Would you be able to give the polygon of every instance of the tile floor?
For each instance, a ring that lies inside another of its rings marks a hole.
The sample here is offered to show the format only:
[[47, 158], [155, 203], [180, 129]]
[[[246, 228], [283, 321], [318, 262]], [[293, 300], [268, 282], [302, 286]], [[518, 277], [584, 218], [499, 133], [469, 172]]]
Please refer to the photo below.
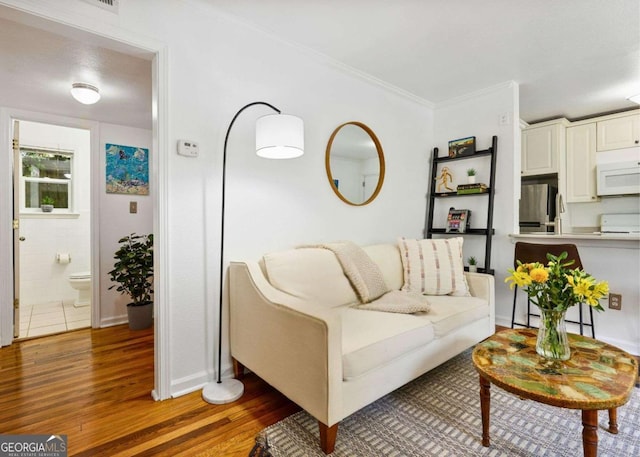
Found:
[[89, 306], [75, 308], [72, 301], [66, 302], [59, 300], [43, 304], [22, 306], [20, 308], [20, 338], [26, 338], [47, 335], [47, 334], [58, 333], [76, 329], [90, 327], [91, 323], [91, 307]]

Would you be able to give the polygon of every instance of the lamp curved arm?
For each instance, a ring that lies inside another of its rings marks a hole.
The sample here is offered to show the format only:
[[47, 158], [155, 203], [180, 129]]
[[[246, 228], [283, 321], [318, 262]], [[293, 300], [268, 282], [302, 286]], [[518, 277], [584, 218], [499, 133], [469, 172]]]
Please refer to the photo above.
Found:
[[223, 302], [223, 288], [224, 266], [224, 246], [225, 222], [226, 168], [227, 146], [230, 132], [236, 120], [241, 113], [248, 108], [257, 105], [263, 105], [269, 107], [280, 114], [281, 111], [269, 103], [259, 101], [248, 104], [242, 107], [233, 117], [226, 132], [223, 151], [222, 180], [222, 190], [221, 197], [222, 201], [221, 208], [220, 263], [219, 294], [219, 308], [218, 343], [218, 355], [217, 378], [217, 383], [221, 383], [221, 365], [222, 343], [222, 324]]

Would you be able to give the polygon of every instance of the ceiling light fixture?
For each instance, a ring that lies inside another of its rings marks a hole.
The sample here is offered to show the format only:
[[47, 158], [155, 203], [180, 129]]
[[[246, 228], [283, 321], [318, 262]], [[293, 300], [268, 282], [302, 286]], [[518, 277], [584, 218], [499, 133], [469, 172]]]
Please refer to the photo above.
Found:
[[638, 104], [640, 104], [640, 94], [638, 94], [628, 97], [628, 101], [629, 100]]
[[94, 86], [84, 83], [73, 83], [71, 90], [71, 95], [79, 102], [83, 104], [94, 104], [100, 100], [100, 96], [98, 88]]

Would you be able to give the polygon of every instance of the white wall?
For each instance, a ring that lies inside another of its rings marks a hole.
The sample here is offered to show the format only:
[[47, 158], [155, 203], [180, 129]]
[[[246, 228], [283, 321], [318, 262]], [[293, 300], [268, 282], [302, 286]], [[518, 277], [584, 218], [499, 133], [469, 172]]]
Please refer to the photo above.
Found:
[[[310, 58], [306, 54], [224, 22], [216, 22], [209, 28], [222, 34], [202, 39], [210, 43], [227, 40], [225, 48], [213, 50], [217, 58], [233, 76], [234, 82], [226, 91], [214, 131], [196, 133], [188, 138], [200, 141], [206, 154], [200, 159], [179, 161], [203, 174], [205, 186], [205, 199], [193, 201], [193, 209], [175, 209], [184, 215], [177, 218], [189, 224], [184, 230], [203, 228], [205, 274], [203, 278], [192, 278], [204, 286], [208, 325], [203, 329], [213, 349], [212, 337], [217, 333], [212, 324], [216, 307], [219, 242], [219, 166], [224, 132], [234, 112], [247, 102], [267, 99], [285, 112], [301, 116], [305, 122], [305, 156], [291, 161], [270, 161], [256, 157], [253, 151], [254, 119], [268, 110], [256, 109], [243, 113], [236, 123], [230, 137], [228, 153], [226, 235], [225, 260], [257, 258], [266, 252], [308, 243], [346, 239], [361, 243], [392, 241], [398, 236], [420, 236], [425, 212], [425, 196], [428, 179], [428, 152], [431, 142], [432, 110], [426, 107]], [[353, 120], [364, 122], [376, 133], [383, 147], [387, 163], [385, 183], [378, 198], [366, 207], [351, 207], [338, 199], [329, 186], [324, 168], [324, 153], [329, 136], [338, 125]], [[197, 306], [190, 298], [181, 303], [172, 317], [177, 325], [183, 326], [183, 344], [175, 347], [175, 359], [193, 360], [193, 348], [200, 339]], [[175, 292], [183, 289], [182, 282], [189, 269], [176, 268]], [[182, 195], [198, 194], [202, 182], [194, 181], [180, 191]], [[184, 246], [185, 261], [193, 265], [193, 246]], [[200, 228], [195, 212], [205, 210], [205, 226]], [[232, 34], [237, 41], [231, 46], [224, 34]], [[223, 369], [229, 370], [229, 360], [225, 355]], [[177, 125], [177, 131], [194, 127]], [[213, 359], [213, 353], [209, 351], [207, 358]], [[257, 77], [256, 64], [261, 68]]]
[[[73, 215], [50, 213], [20, 214], [20, 233], [26, 240], [20, 244], [20, 285], [21, 305], [40, 305], [55, 301], [73, 301], [77, 293], [68, 283], [68, 274], [90, 271], [90, 188], [91, 182], [90, 131], [86, 130], [33, 122], [20, 121], [20, 144], [24, 145], [73, 151], [73, 178], [71, 198], [73, 202]], [[71, 255], [71, 264], [61, 264], [55, 260], [58, 253], [65, 253]]]
[[640, 213], [640, 197], [636, 196], [625, 196], [623, 197], [601, 197], [599, 201], [584, 203], [570, 203], [566, 204], [569, 215], [571, 227], [574, 229], [580, 229], [592, 231], [600, 231], [600, 216], [603, 214], [617, 213], [626, 214], [636, 214]]
[[[98, 187], [100, 207], [99, 223], [100, 227], [99, 255], [100, 259], [99, 288], [100, 303], [99, 318], [100, 326], [107, 326], [127, 322], [126, 305], [131, 301], [128, 297], [108, 288], [113, 284], [109, 278], [108, 272], [113, 269], [114, 259], [114, 253], [118, 248], [118, 240], [131, 233], [146, 234], [153, 232], [153, 197], [155, 189], [150, 185], [150, 195], [129, 195], [106, 193], [105, 145], [108, 143], [126, 146], [131, 146], [149, 149], [149, 166], [151, 170], [154, 157], [154, 152], [152, 148], [152, 132], [148, 130], [103, 123], [100, 126], [99, 155], [99, 180]], [[133, 214], [128, 211], [130, 202], [137, 202], [137, 213]]]
[[[435, 145], [439, 148], [441, 156], [446, 155], [448, 148], [448, 141], [471, 136], [476, 136], [476, 150], [487, 149], [491, 144], [491, 137], [496, 134], [498, 138], [493, 224], [495, 231], [492, 241], [492, 253], [491, 268], [495, 270], [496, 300], [496, 319], [500, 320], [510, 315], [511, 293], [503, 281], [508, 269], [513, 265], [514, 248], [508, 235], [514, 232], [517, 222], [517, 208], [519, 196], [513, 191], [519, 188], [520, 160], [519, 97], [519, 89], [516, 83], [510, 82], [448, 102], [437, 106], [435, 116]], [[453, 206], [459, 209], [472, 209], [471, 227], [482, 227], [486, 222], [486, 196], [453, 198], [442, 206]], [[454, 178], [454, 185], [466, 182], [466, 169], [473, 166], [477, 171], [477, 182], [489, 183], [489, 160], [480, 158], [450, 163]], [[464, 242], [464, 259], [473, 254], [478, 260], [480, 266], [484, 266], [484, 237], [467, 235]], [[448, 207], [439, 212], [443, 227]], [[508, 120], [508, 124], [501, 124], [500, 120], [505, 114]]]
[[[360, 243], [391, 241], [400, 235], [420, 237], [425, 213], [429, 149], [433, 146], [433, 112], [429, 105], [348, 73], [337, 65], [230, 20], [199, 1], [165, 2], [121, 2], [119, 16], [108, 23], [93, 19], [101, 14], [90, 14], [74, 0], [61, 0], [53, 4], [6, 1], [58, 20], [108, 35], [165, 43], [168, 57], [168, 103], [167, 135], [171, 148], [162, 168], [168, 183], [168, 201], [159, 203], [168, 210], [167, 243], [163, 255], [168, 261], [165, 277], [169, 314], [163, 324], [170, 341], [165, 343], [171, 396], [194, 390], [213, 377], [217, 324], [220, 224], [220, 190], [223, 138], [234, 112], [245, 104], [260, 99], [305, 119], [305, 156], [292, 161], [270, 161], [256, 157], [252, 150], [255, 118], [272, 110], [257, 106], [240, 115], [231, 133], [228, 152], [226, 242], [225, 260], [255, 258], [268, 251], [308, 243], [348, 238]], [[387, 161], [385, 184], [376, 202], [356, 209], [341, 202], [330, 189], [324, 170], [324, 151], [330, 135], [337, 126], [354, 119], [370, 126], [382, 143]], [[174, 153], [176, 141], [183, 138], [200, 142], [200, 158], [185, 158]], [[225, 325], [223, 370], [230, 372]]]
[[640, 355], [640, 281], [640, 251], [638, 241], [609, 243], [605, 242], [576, 242], [584, 269], [598, 279], [608, 281], [611, 293], [622, 294], [622, 307], [621, 311], [609, 309], [607, 300], [602, 300], [601, 305], [605, 308], [604, 312], [594, 313], [596, 337], [626, 350], [633, 354]]

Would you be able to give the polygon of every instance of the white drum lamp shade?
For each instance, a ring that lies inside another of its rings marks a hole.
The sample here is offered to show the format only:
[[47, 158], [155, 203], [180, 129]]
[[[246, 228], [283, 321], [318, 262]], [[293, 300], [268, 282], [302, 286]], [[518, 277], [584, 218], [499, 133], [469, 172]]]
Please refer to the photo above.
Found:
[[74, 99], [83, 104], [94, 104], [100, 100], [100, 96], [98, 88], [94, 86], [84, 83], [72, 83], [71, 94]]
[[286, 159], [300, 157], [304, 152], [304, 123], [302, 119], [293, 115], [277, 114], [261, 116], [256, 122], [256, 154], [261, 157], [272, 159]]

